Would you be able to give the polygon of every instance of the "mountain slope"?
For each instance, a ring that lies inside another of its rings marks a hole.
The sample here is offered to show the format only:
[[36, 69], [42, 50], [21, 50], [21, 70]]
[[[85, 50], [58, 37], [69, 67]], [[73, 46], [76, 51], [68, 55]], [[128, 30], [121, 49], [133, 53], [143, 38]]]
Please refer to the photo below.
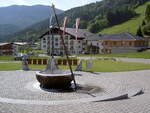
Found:
[[[37, 5], [33, 6], [22, 6], [12, 5], [14, 6], [5, 7], [1, 7], [0, 10], [0, 16], [1, 16], [0, 20], [0, 24], [8, 24], [17, 25], [22, 28], [26, 27], [41, 21], [44, 20], [49, 17], [50, 13], [50, 6]], [[61, 10], [57, 10], [57, 13], [61, 13], [62, 12]]]
[[141, 5], [150, 0], [105, 0], [98, 2], [87, 5], [83, 7], [79, 7], [71, 9], [72, 10], [65, 11], [65, 13], [59, 15], [58, 17], [62, 24], [62, 19], [66, 16], [68, 16], [69, 20], [68, 27], [73, 27], [75, 23], [75, 19], [78, 17], [80, 17], [81, 20], [80, 27], [81, 28], [87, 29], [91, 31], [92, 32], [98, 32], [97, 30], [101, 31], [100, 30], [105, 28], [108, 27], [119, 24], [123, 22], [128, 20], [136, 15], [133, 9]]
[[0, 36], [3, 36], [12, 34], [16, 32], [20, 29], [18, 26], [7, 24], [3, 24], [1, 25], [0, 26]]
[[[126, 21], [133, 17], [135, 12], [136, 11], [132, 10], [150, 0], [103, 0], [103, 1], [90, 4], [84, 6], [71, 9], [59, 15], [58, 16], [60, 22], [62, 25], [63, 18], [66, 16], [68, 16], [69, 20], [67, 27], [73, 27], [75, 23], [75, 19], [78, 17], [82, 18], [81, 19], [80, 28], [84, 28], [87, 29], [92, 26], [94, 30], [104, 29], [106, 27], [111, 26], [115, 24], [120, 24], [118, 23]], [[22, 31], [6, 37], [4, 38], [8, 41], [14, 40], [25, 41], [35, 41], [39, 40], [37, 39], [40, 35], [42, 33], [48, 29], [48, 24], [49, 22], [47, 18], [46, 20], [34, 25], [29, 27], [26, 29]], [[102, 24], [104, 26], [101, 28]], [[127, 14], [131, 14], [130, 16]], [[94, 26], [92, 25], [93, 23], [94, 25]], [[112, 23], [109, 22], [111, 22], [112, 20]], [[126, 10], [127, 8], [127, 12]], [[113, 16], [113, 20], [112, 18]], [[115, 23], [114, 21], [115, 19]], [[109, 18], [109, 21], [108, 20]]]
[[142, 22], [142, 21], [144, 18], [145, 10], [147, 5], [150, 4], [150, 2], [145, 3], [144, 5], [140, 6], [139, 7], [135, 9], [135, 12], [139, 15], [137, 17], [130, 19], [130, 20], [123, 23], [119, 25], [118, 25], [108, 28], [105, 29], [100, 32], [102, 34], [112, 34], [116, 33], [129, 32], [135, 34], [136, 34], [137, 30], [139, 26]]
[[[42, 21], [40, 22], [28, 27], [25, 29], [19, 32], [6, 36], [5, 35], [5, 39], [3, 41], [7, 42], [16, 41], [30, 41], [34, 42], [39, 40], [38, 37], [40, 37], [41, 34], [45, 33], [48, 29], [48, 22], [46, 21]], [[2, 41], [1, 39], [0, 41]]]
[[[11, 6], [5, 7], [0, 7], [0, 34], [7, 35], [11, 33], [10, 31], [9, 33], [10, 29], [14, 28], [16, 32], [17, 31], [18, 31], [30, 26], [36, 23], [46, 19], [50, 16], [50, 6], [37, 5], [33, 6], [22, 6], [15, 5]], [[58, 14], [62, 13], [63, 11], [58, 9], [56, 10]], [[16, 25], [16, 29], [15, 27]], [[13, 31], [12, 33], [14, 33]], [[9, 29], [6, 29], [7, 28]]]

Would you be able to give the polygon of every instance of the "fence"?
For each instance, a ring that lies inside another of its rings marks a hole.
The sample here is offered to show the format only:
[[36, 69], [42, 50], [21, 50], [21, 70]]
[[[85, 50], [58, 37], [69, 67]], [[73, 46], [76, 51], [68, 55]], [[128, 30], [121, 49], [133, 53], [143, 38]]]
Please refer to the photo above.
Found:
[[[28, 59], [28, 64], [31, 65], [47, 65], [48, 63], [48, 59]], [[68, 65], [68, 63], [66, 59], [57, 59], [56, 61], [56, 65]], [[70, 65], [74, 66], [78, 65], [78, 60], [76, 59], [70, 59], [69, 62]]]

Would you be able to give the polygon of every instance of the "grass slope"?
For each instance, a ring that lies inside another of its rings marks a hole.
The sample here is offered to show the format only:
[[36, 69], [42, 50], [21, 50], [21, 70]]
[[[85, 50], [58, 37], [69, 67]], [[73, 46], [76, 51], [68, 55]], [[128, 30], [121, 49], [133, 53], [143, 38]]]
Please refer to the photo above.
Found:
[[136, 34], [136, 32], [139, 26], [144, 18], [145, 10], [147, 5], [150, 4], [150, 2], [145, 3], [144, 5], [140, 6], [134, 10], [136, 11], [136, 12], [139, 16], [136, 17], [131, 19], [131, 20], [125, 22], [121, 24], [108, 28], [105, 29], [100, 32], [102, 34], [112, 34], [125, 32], [129, 32], [135, 34]]
[[83, 70], [85, 71], [100, 72], [120, 72], [129, 71], [144, 70], [150, 69], [150, 64], [136, 63], [132, 63], [119, 61], [105, 60], [96, 60], [93, 62], [93, 66], [92, 69], [87, 70], [86, 68], [86, 64], [84, 62], [83, 65]]
[[14, 60], [14, 57], [12, 56], [0, 56], [0, 61], [9, 61]]

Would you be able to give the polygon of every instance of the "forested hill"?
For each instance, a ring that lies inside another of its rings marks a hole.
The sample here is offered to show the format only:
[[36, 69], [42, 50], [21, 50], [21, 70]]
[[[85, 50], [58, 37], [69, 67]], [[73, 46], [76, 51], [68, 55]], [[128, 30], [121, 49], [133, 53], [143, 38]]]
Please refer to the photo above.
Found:
[[[143, 35], [147, 34], [147, 32], [148, 30], [146, 29], [150, 29], [150, 27], [148, 27], [146, 26], [150, 26], [150, 24], [148, 25], [148, 23], [146, 23], [147, 25], [145, 25], [146, 12], [148, 13], [149, 11], [150, 13], [150, 10], [148, 11], [149, 8], [148, 8], [150, 4], [150, 1], [147, 2], [143, 5], [140, 6], [136, 8], [135, 9], [136, 14], [137, 14], [139, 15], [135, 17], [130, 19], [131, 20], [129, 20], [118, 25], [113, 26], [105, 29], [99, 32], [102, 34], [109, 34], [116, 33], [129, 32], [135, 35], [137, 34], [137, 30], [138, 31], [138, 35], [142, 34]], [[146, 10], [147, 8], [147, 11]], [[140, 33], [141, 32], [143, 33]]]
[[70, 17], [69, 18], [69, 22], [68, 25], [69, 27], [73, 27], [75, 23], [75, 18], [80, 17], [81, 19], [80, 29], [81, 28], [85, 28], [95, 33], [98, 32], [103, 29], [111, 26], [116, 25], [128, 20], [133, 17], [136, 16], [136, 12], [133, 10], [137, 7], [150, 0], [103, 0], [103, 1], [90, 4], [83, 7], [79, 7], [71, 9], [60, 15], [59, 16], [60, 21], [66, 16]]
[[[62, 24], [63, 18], [66, 16], [68, 16], [69, 20], [67, 27], [73, 27], [75, 23], [75, 19], [78, 17], [82, 18], [81, 19], [80, 28], [88, 29], [90, 31], [96, 33], [104, 29], [124, 22], [134, 17], [138, 16], [134, 9], [138, 7], [148, 1], [150, 1], [150, 0], [104, 0], [102, 1], [86, 5], [82, 7], [77, 7], [69, 10], [59, 15], [58, 16], [59, 19], [61, 24]], [[11, 36], [8, 36], [7, 39], [13, 39], [23, 41], [37, 41], [37, 39], [40, 35], [41, 34], [47, 30], [48, 26], [48, 19], [44, 21], [43, 21], [28, 28], [22, 31]]]
[[[15, 25], [21, 28], [25, 28], [25, 27], [29, 26], [46, 19], [49, 17], [50, 13], [49, 10], [50, 12], [50, 6], [38, 5], [31, 6], [17, 5], [11, 5], [13, 6], [4, 7], [0, 7], [0, 25], [8, 24], [13, 25]], [[57, 13], [61, 13], [64, 11], [57, 9]]]
[[[0, 7], [0, 38], [2, 38], [6, 35], [10, 35], [11, 34], [19, 31], [25, 29], [25, 28], [37, 23], [38, 22], [42, 21], [46, 19], [50, 16], [50, 6], [38, 5], [31, 6], [15, 5], [11, 5], [13, 6], [4, 7]], [[63, 11], [58, 9], [56, 10], [58, 14], [62, 13]]]

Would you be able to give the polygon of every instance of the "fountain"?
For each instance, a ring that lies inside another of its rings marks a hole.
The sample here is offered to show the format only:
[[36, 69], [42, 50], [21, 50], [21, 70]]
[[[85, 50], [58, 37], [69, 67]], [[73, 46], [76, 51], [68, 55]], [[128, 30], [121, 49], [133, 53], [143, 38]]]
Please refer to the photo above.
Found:
[[[52, 89], [68, 89], [72, 86], [71, 85], [72, 80], [74, 83], [74, 87], [76, 90], [76, 82], [74, 76], [74, 72], [73, 74], [72, 68], [69, 62], [69, 58], [68, 53], [66, 45], [65, 47], [64, 39], [63, 39], [65, 31], [64, 32], [61, 37], [61, 39], [64, 49], [67, 59], [67, 60], [69, 67], [70, 71], [67, 71], [61, 70], [57, 67], [55, 58], [54, 57], [54, 43], [53, 28], [54, 27], [50, 26], [49, 30], [49, 35], [48, 44], [49, 42], [48, 52], [51, 57], [48, 62], [47, 68], [43, 71], [39, 72], [36, 72], [36, 77], [39, 82], [40, 82], [40, 86], [43, 88]], [[59, 30], [60, 28], [59, 24], [55, 10], [55, 8], [53, 4], [52, 7], [54, 14], [58, 27]], [[50, 46], [50, 39], [51, 38], [52, 38], [52, 49]], [[50, 48], [52, 52], [51, 53], [50, 55]], [[50, 37], [50, 33], [51, 35], [52, 36]]]
[[63, 71], [57, 68], [56, 64], [55, 63], [55, 59], [53, 58], [48, 61], [49, 62], [45, 71], [37, 72], [36, 75], [37, 80], [39, 81], [42, 88], [53, 89], [65, 89], [70, 88], [71, 84], [71, 83], [73, 80], [73, 79], [70, 72], [68, 71]]

